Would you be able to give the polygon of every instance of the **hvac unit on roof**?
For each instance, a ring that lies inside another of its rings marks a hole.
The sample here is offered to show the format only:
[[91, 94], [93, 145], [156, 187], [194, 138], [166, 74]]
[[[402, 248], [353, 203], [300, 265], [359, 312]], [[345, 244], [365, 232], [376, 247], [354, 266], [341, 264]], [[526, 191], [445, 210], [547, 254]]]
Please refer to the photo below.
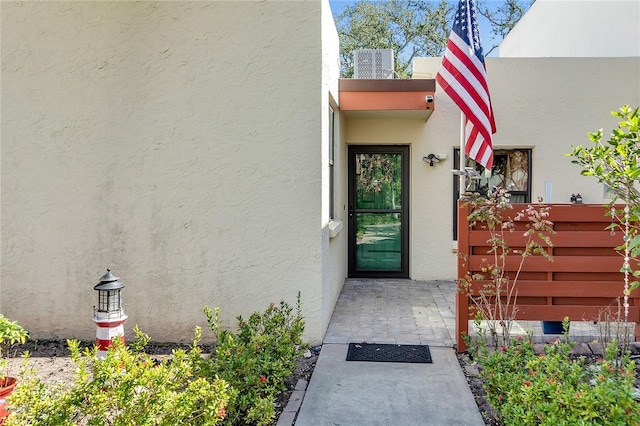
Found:
[[394, 53], [392, 49], [364, 49], [354, 51], [354, 78], [359, 79], [390, 79], [394, 78]]

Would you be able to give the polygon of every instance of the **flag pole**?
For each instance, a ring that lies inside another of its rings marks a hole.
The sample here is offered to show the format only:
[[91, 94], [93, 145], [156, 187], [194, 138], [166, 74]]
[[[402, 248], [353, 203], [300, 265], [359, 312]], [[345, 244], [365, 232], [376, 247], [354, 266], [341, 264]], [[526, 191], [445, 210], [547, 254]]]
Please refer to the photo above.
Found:
[[[459, 0], [458, 7], [453, 26], [442, 61], [441, 67], [436, 76], [436, 81], [461, 111], [460, 126], [460, 169], [454, 172], [460, 175], [459, 184], [459, 193], [461, 197], [466, 190], [466, 183], [471, 177], [465, 168], [466, 162], [466, 144], [469, 144], [470, 158], [487, 169], [491, 170], [493, 161], [493, 147], [492, 136], [496, 131], [494, 118], [487, 84], [486, 71], [483, 52], [481, 46], [478, 28], [476, 0]], [[466, 134], [469, 130], [468, 140]]]
[[466, 191], [466, 177], [464, 173], [465, 171], [466, 160], [465, 149], [465, 126], [466, 118], [463, 112], [461, 110], [460, 117], [460, 139], [459, 162], [459, 170], [462, 172], [459, 176], [459, 200]]

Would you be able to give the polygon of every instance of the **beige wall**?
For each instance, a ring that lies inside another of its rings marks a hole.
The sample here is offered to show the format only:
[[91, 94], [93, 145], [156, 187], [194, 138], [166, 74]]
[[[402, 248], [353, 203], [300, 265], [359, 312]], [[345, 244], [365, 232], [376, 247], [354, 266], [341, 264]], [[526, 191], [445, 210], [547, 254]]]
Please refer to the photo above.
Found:
[[2, 2], [2, 145], [1, 150], [2, 218], [0, 312], [21, 322], [36, 337], [93, 337], [92, 307], [97, 299], [93, 286], [109, 266], [124, 283], [128, 331], [136, 324], [157, 340], [190, 340], [194, 325], [204, 324], [203, 305], [221, 306], [225, 324], [233, 326], [235, 315], [247, 315], [283, 298], [293, 303], [300, 289], [307, 326], [307, 341], [319, 342], [328, 313], [322, 313], [322, 285], [336, 287], [339, 274], [323, 282], [323, 231], [321, 146], [325, 143], [327, 93], [336, 85], [322, 76], [321, 8], [329, 8], [321, 2]]
[[[337, 106], [338, 40], [326, 0], [302, 2], [48, 2], [0, 3], [2, 22], [2, 90], [0, 312], [23, 323], [37, 338], [95, 336], [91, 310], [97, 299], [93, 286], [109, 266], [124, 281], [128, 331], [137, 323], [156, 340], [190, 340], [194, 325], [204, 325], [203, 305], [221, 306], [224, 324], [285, 298], [293, 304], [300, 289], [309, 343], [320, 343], [346, 274], [347, 223], [347, 144], [408, 144], [411, 152], [410, 277], [419, 280], [453, 279], [457, 260], [452, 250], [453, 150], [459, 143], [459, 111], [439, 89], [436, 93], [435, 110], [429, 120], [345, 118]], [[525, 147], [533, 149], [533, 197], [544, 196], [544, 181], [553, 181], [553, 202], [568, 202], [571, 193], [580, 192], [587, 203], [603, 202], [602, 185], [582, 176], [565, 155], [573, 144], [588, 144], [587, 132], [604, 127], [607, 134], [616, 123], [608, 112], [625, 104], [640, 105], [640, 58], [488, 58], [487, 69], [498, 129], [494, 142], [496, 148]], [[336, 107], [335, 218], [329, 221], [328, 105]], [[414, 62], [414, 72], [435, 77], [441, 58], [420, 58]], [[432, 168], [421, 159], [430, 153], [448, 156]]]
[[[339, 39], [328, 2], [322, 1], [322, 20], [323, 84], [322, 93], [324, 110], [322, 132], [322, 158], [323, 170], [322, 193], [323, 206], [322, 211], [322, 248], [323, 252], [322, 261], [322, 305], [317, 307], [321, 312], [321, 330], [323, 335], [328, 325], [347, 273], [347, 258], [346, 249], [347, 245], [346, 212], [344, 208], [346, 196], [346, 149], [341, 143], [344, 131], [343, 120], [337, 104], [339, 97], [338, 91], [339, 71]], [[334, 151], [333, 163], [334, 173], [334, 218], [330, 218], [329, 206], [330, 202], [329, 149], [330, 138], [329, 113], [329, 105], [334, 109], [334, 131], [333, 135]]]
[[[452, 219], [451, 215], [452, 203], [452, 179], [449, 173], [451, 153], [442, 140], [438, 140], [437, 134], [430, 133], [431, 119], [426, 124], [424, 119], [351, 119], [347, 121], [346, 143], [351, 144], [398, 144], [410, 146], [410, 253], [410, 278], [424, 280], [450, 279], [455, 264], [451, 254]], [[432, 152], [436, 154], [446, 154], [450, 159], [431, 167], [421, 159]]]
[[640, 56], [640, 2], [636, 0], [600, 0], [596, 1], [578, 0], [537, 0], [502, 42], [499, 47], [499, 56], [504, 57], [617, 57]]
[[[640, 106], [640, 58], [546, 58], [528, 59], [506, 58], [487, 58], [487, 67], [489, 83], [498, 131], [494, 136], [494, 148], [532, 148], [532, 197], [545, 196], [545, 180], [552, 183], [552, 202], [568, 202], [572, 193], [580, 192], [586, 203], [603, 203], [603, 187], [593, 179], [580, 176], [578, 167], [570, 163], [570, 158], [564, 155], [572, 150], [572, 144], [589, 144], [588, 133], [603, 127], [607, 135], [617, 122], [608, 112], [625, 104]], [[423, 280], [453, 279], [455, 275], [456, 256], [452, 251], [452, 227], [453, 179], [450, 171], [453, 167], [453, 149], [459, 145], [460, 111], [438, 86], [435, 98], [435, 110], [427, 122], [418, 119], [398, 120], [378, 120], [348, 119], [347, 124], [346, 142], [356, 144], [366, 143], [409, 144], [411, 153], [411, 170], [410, 275], [412, 279]], [[413, 65], [414, 72], [435, 77], [442, 58], [418, 58]], [[430, 153], [447, 154], [447, 159], [431, 167], [421, 159]]]

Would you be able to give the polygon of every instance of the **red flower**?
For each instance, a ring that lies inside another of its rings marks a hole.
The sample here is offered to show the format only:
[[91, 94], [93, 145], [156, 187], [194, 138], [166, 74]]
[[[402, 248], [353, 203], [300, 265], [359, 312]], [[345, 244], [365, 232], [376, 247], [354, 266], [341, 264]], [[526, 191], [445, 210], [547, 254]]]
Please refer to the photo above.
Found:
[[502, 346], [501, 349], [502, 352], [506, 352], [507, 351], [507, 347], [506, 346]]
[[528, 380], [527, 379], [524, 383], [524, 386], [528, 386], [527, 387], [531, 385], [531, 382]]
[[265, 376], [263, 375], [262, 374], [259, 378], [260, 382], [262, 383], [266, 383], [267, 380]]
[[227, 413], [225, 408], [224, 407], [220, 407], [217, 412], [217, 416], [222, 419], [226, 417]]

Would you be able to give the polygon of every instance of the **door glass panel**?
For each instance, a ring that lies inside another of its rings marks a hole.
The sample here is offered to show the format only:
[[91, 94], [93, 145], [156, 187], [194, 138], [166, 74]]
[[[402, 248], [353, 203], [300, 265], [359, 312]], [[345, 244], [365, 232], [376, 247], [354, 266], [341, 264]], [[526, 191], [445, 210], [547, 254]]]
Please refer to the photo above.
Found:
[[356, 189], [356, 209], [400, 209], [402, 197], [401, 166], [402, 155], [398, 153], [386, 154], [369, 154], [363, 153], [355, 155]]
[[402, 271], [402, 235], [401, 231], [402, 215], [402, 153], [356, 153], [355, 158], [355, 200], [356, 254], [355, 258], [357, 271]]
[[356, 239], [356, 269], [361, 270], [401, 270], [401, 213], [360, 213], [356, 215], [357, 232]]

